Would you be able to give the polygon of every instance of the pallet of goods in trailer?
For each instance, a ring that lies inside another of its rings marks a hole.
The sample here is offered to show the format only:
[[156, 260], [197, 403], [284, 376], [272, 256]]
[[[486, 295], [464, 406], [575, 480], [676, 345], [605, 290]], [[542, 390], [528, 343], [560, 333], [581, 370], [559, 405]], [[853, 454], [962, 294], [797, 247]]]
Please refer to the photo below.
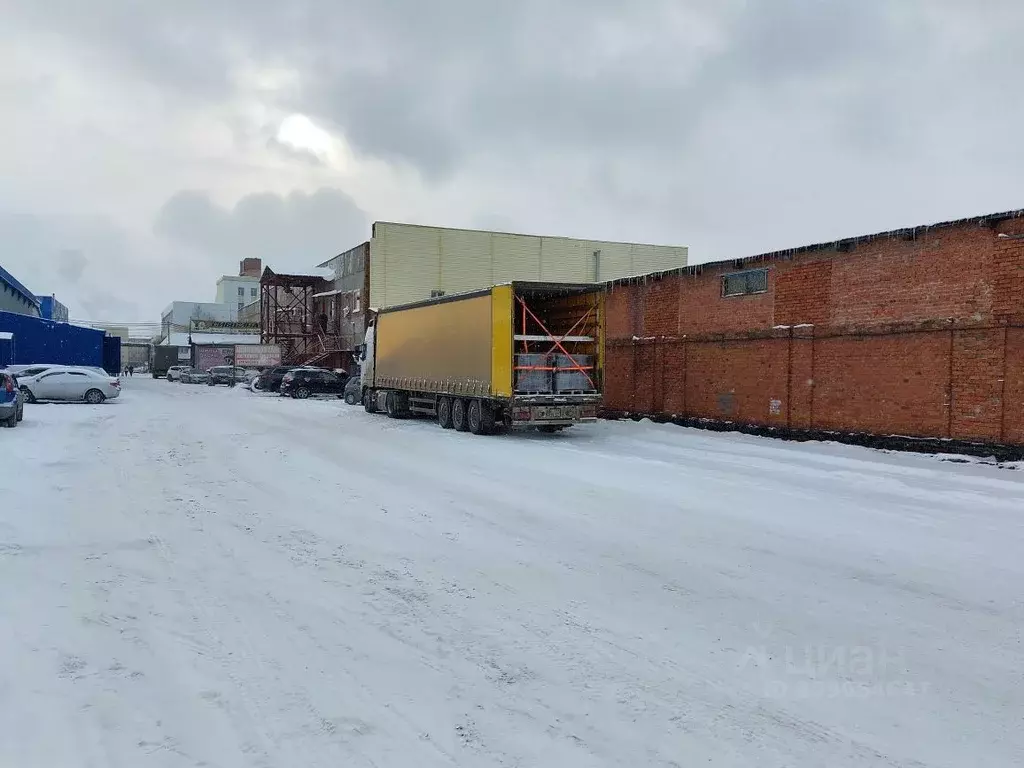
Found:
[[553, 431], [582, 422], [595, 421], [601, 400], [603, 352], [602, 324], [603, 286], [516, 282], [478, 291], [442, 297], [380, 310], [367, 333], [361, 368], [363, 404], [369, 412], [383, 411], [393, 418], [418, 415], [436, 418], [442, 427], [483, 434], [504, 428], [527, 427]]

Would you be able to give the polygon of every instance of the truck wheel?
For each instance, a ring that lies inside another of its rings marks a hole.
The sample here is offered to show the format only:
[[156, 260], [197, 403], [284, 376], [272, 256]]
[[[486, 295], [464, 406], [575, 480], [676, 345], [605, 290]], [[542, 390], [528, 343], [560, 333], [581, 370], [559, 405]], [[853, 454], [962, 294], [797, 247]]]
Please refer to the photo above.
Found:
[[389, 391], [386, 396], [385, 403], [386, 412], [388, 417], [394, 419], [399, 419], [404, 416], [404, 412], [400, 405], [400, 396], [397, 392]]
[[364, 408], [367, 413], [373, 414], [378, 412], [376, 394], [373, 389], [364, 389], [363, 400]]
[[476, 435], [484, 435], [491, 434], [494, 430], [494, 415], [493, 411], [489, 405], [480, 400], [472, 400], [468, 402], [467, 417], [469, 431]]
[[452, 401], [451, 414], [452, 412], [452, 423], [453, 427], [456, 431], [465, 432], [469, 430], [469, 425], [467, 415], [467, 406], [466, 401], [460, 398], [454, 398]]
[[444, 429], [453, 429], [452, 416], [452, 400], [447, 397], [443, 397], [438, 400], [437, 409], [438, 424]]

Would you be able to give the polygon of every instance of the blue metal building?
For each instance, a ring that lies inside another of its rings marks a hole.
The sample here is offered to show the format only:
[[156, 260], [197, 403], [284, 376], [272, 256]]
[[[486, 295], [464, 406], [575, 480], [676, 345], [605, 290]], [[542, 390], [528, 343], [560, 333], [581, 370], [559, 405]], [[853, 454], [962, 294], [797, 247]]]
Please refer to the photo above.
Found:
[[69, 312], [67, 307], [55, 298], [55, 296], [37, 296], [39, 303], [40, 317], [59, 322], [69, 322]]
[[0, 266], [0, 311], [16, 313], [36, 317], [40, 316], [39, 302], [34, 295], [12, 275]]
[[[113, 362], [114, 354], [113, 349], [104, 357], [105, 331], [9, 312], [0, 312], [0, 332], [13, 333], [13, 343], [6, 342], [10, 347], [8, 354], [14, 358], [7, 364], [21, 364], [42, 363], [104, 367], [108, 359]], [[116, 356], [119, 367], [119, 342]]]

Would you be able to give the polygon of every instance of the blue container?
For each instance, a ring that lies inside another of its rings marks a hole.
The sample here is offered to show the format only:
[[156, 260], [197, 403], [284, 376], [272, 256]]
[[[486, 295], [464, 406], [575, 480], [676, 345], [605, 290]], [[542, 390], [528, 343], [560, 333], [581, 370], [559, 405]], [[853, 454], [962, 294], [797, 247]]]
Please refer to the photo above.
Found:
[[0, 330], [14, 333], [13, 358], [8, 364], [48, 364], [104, 367], [104, 331], [8, 312], [0, 312]]

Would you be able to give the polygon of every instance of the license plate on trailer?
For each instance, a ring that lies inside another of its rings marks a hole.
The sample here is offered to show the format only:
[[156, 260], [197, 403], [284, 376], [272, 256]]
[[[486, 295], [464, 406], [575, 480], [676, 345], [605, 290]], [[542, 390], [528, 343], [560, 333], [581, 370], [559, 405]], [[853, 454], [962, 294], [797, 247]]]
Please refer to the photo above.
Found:
[[533, 420], [542, 421], [565, 420], [575, 420], [581, 418], [582, 410], [580, 406], [574, 405], [555, 405], [553, 406], [534, 406], [532, 416]]

